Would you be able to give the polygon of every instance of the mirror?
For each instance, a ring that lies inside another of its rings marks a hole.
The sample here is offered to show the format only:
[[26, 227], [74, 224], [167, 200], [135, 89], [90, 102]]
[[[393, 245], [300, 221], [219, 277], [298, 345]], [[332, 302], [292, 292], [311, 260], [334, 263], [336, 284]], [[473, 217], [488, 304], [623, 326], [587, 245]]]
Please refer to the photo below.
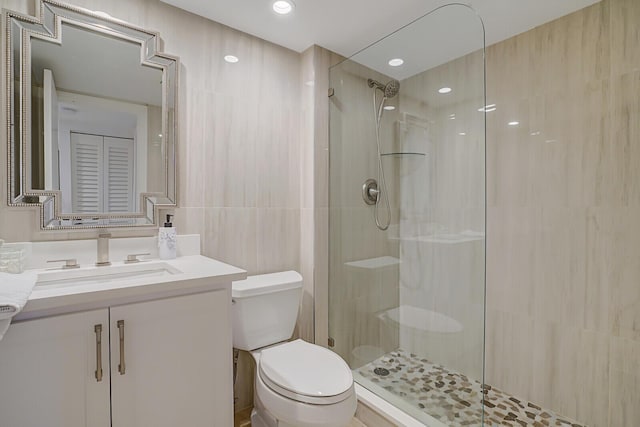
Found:
[[158, 52], [159, 35], [93, 12], [51, 0], [39, 0], [37, 18], [6, 11], [8, 65], [7, 86], [8, 106], [9, 206], [40, 206], [43, 229], [114, 227], [121, 226], [152, 226], [158, 223], [158, 209], [175, 206], [176, 194], [175, 174], [176, 102], [178, 58]]

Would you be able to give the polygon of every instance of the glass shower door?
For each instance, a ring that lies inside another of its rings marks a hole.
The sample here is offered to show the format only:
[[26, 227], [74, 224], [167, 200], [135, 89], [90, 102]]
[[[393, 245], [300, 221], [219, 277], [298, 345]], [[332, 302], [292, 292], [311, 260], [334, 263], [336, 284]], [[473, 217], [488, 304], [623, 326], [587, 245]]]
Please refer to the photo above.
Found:
[[469, 8], [459, 4], [440, 7], [330, 69], [330, 177], [329, 330], [333, 349], [350, 364], [357, 382], [424, 423], [442, 422], [446, 425], [482, 425], [483, 414], [485, 231], [485, 115], [496, 107], [486, 106], [484, 76], [484, 29], [478, 16]]

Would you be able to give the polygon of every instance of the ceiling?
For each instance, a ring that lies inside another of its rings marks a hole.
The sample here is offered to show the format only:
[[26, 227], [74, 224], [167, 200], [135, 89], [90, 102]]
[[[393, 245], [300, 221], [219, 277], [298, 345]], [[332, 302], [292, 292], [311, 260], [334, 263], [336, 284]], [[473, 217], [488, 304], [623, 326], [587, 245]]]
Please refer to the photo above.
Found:
[[[273, 12], [271, 6], [273, 0], [160, 0], [167, 3], [293, 50], [300, 52], [314, 44], [318, 45], [348, 57], [435, 8], [453, 2], [444, 0], [295, 0], [295, 9], [290, 15], [282, 16]], [[460, 2], [472, 6], [483, 19], [486, 29], [486, 44], [490, 45], [595, 3], [600, 0], [464, 0]], [[446, 44], [451, 40], [438, 40]], [[457, 57], [469, 52], [461, 52]]]

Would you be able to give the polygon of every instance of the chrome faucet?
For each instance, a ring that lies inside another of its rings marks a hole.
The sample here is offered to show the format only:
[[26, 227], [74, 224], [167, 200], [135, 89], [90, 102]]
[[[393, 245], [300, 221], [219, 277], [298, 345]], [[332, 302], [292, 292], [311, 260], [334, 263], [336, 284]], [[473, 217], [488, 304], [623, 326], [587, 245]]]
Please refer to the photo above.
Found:
[[109, 258], [109, 238], [111, 238], [111, 234], [109, 233], [98, 234], [97, 245], [97, 260], [95, 264], [97, 267], [103, 266], [107, 266], [111, 265]]

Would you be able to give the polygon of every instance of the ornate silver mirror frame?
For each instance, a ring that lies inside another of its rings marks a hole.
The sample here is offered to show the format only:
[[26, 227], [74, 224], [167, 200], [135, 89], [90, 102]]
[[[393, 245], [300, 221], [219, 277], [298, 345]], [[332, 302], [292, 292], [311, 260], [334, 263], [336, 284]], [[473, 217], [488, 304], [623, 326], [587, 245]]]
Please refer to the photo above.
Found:
[[[39, 206], [41, 218], [40, 227], [45, 230], [154, 226], [158, 224], [159, 209], [176, 206], [176, 170], [177, 98], [179, 61], [177, 57], [160, 52], [160, 38], [158, 33], [138, 28], [125, 22], [98, 14], [88, 10], [51, 0], [37, 0], [36, 18], [5, 10], [3, 16], [5, 31], [7, 114], [8, 168], [8, 206]], [[139, 44], [141, 49], [141, 64], [162, 71], [162, 135], [162, 148], [165, 173], [163, 177], [165, 192], [143, 192], [139, 194], [139, 212], [99, 213], [81, 214], [61, 212], [62, 191], [58, 190], [35, 190], [31, 184], [30, 170], [31, 160], [31, 39], [39, 39], [60, 44], [63, 22], [110, 37]]]

